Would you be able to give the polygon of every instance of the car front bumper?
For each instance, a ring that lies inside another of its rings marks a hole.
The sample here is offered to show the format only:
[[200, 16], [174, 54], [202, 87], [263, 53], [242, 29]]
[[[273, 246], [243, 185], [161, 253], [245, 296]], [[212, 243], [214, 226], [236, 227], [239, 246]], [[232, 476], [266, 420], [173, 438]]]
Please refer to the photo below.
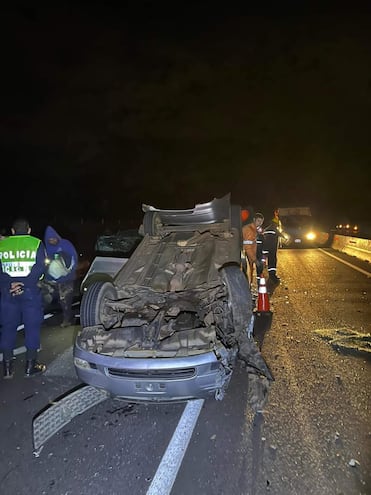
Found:
[[213, 397], [221, 399], [232, 375], [232, 369], [224, 366], [217, 358], [214, 352], [209, 352], [194, 356], [171, 358], [117, 358], [85, 351], [75, 344], [74, 353], [75, 370], [80, 380], [85, 383], [107, 391], [114, 397], [133, 402], [171, 402]]

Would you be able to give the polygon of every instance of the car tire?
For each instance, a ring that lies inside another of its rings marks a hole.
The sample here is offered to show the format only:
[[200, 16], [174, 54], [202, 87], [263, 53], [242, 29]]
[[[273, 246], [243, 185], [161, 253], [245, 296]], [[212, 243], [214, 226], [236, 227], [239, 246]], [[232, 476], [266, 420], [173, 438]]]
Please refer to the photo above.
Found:
[[143, 231], [144, 235], [149, 234], [147, 235], [153, 236], [158, 235], [160, 227], [162, 226], [160, 216], [157, 212], [150, 211], [146, 211], [144, 215], [143, 220]]
[[251, 293], [247, 279], [238, 265], [229, 265], [221, 269], [221, 274], [228, 291], [228, 303], [231, 316], [231, 322], [234, 332], [246, 331], [250, 324], [252, 316], [252, 302]]
[[82, 327], [94, 326], [102, 324], [106, 329], [113, 325], [111, 325], [113, 313], [111, 309], [104, 306], [107, 299], [113, 300], [117, 299], [117, 293], [116, 289], [111, 282], [101, 282], [96, 282], [90, 285], [82, 298], [80, 310], [80, 322]]

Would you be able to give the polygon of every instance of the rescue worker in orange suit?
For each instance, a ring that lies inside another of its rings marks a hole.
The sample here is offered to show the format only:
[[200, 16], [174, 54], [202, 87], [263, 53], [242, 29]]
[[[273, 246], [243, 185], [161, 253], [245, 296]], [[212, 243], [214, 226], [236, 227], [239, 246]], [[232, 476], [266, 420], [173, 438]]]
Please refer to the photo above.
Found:
[[6, 380], [14, 376], [13, 353], [16, 344], [17, 328], [20, 323], [24, 323], [25, 335], [26, 357], [25, 376], [29, 377], [43, 373], [46, 369], [45, 365], [37, 362], [37, 354], [40, 347], [40, 330], [43, 317], [43, 307], [41, 293], [38, 283], [45, 270], [45, 249], [41, 240], [30, 235], [31, 230], [28, 221], [24, 219], [18, 219], [13, 223], [12, 236], [0, 241], [0, 280], [2, 324], [1, 346], [3, 354], [3, 376]]
[[280, 278], [277, 275], [277, 252], [279, 240], [280, 237], [284, 237], [283, 233], [282, 224], [279, 218], [279, 209], [274, 209], [274, 215], [269, 225], [264, 229], [264, 233], [263, 254], [267, 255], [268, 261], [268, 267], [269, 279], [273, 282], [278, 284], [280, 282]]
[[248, 207], [241, 210], [242, 229], [243, 245], [243, 249], [247, 258], [249, 266], [249, 277], [250, 285], [253, 278], [254, 266], [257, 260], [256, 254], [257, 252], [257, 243], [256, 245], [257, 230], [254, 218], [254, 211], [252, 207]]

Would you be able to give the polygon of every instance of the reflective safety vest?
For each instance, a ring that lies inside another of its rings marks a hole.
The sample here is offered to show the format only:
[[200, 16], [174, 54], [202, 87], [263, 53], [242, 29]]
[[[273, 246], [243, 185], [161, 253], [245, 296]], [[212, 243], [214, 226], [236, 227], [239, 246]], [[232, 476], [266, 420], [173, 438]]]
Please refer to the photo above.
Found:
[[0, 241], [0, 264], [1, 262], [3, 272], [12, 277], [27, 277], [30, 273], [33, 266], [36, 264], [37, 253], [41, 240], [29, 235], [15, 235]]

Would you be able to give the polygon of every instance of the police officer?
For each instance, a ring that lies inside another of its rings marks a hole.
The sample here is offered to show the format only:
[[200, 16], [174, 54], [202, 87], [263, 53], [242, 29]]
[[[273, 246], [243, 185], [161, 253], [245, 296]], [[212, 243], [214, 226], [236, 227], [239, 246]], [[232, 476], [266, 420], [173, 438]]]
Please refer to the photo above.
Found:
[[27, 219], [20, 218], [14, 222], [11, 231], [13, 235], [0, 241], [0, 278], [2, 326], [3, 376], [6, 380], [14, 376], [13, 359], [13, 352], [15, 345], [18, 325], [23, 322], [25, 330], [26, 359], [25, 376], [30, 377], [42, 373], [46, 370], [46, 365], [37, 362], [37, 353], [40, 346], [40, 330], [43, 317], [43, 309], [41, 293], [38, 283], [45, 270], [45, 249], [41, 240], [30, 235], [31, 230]]

